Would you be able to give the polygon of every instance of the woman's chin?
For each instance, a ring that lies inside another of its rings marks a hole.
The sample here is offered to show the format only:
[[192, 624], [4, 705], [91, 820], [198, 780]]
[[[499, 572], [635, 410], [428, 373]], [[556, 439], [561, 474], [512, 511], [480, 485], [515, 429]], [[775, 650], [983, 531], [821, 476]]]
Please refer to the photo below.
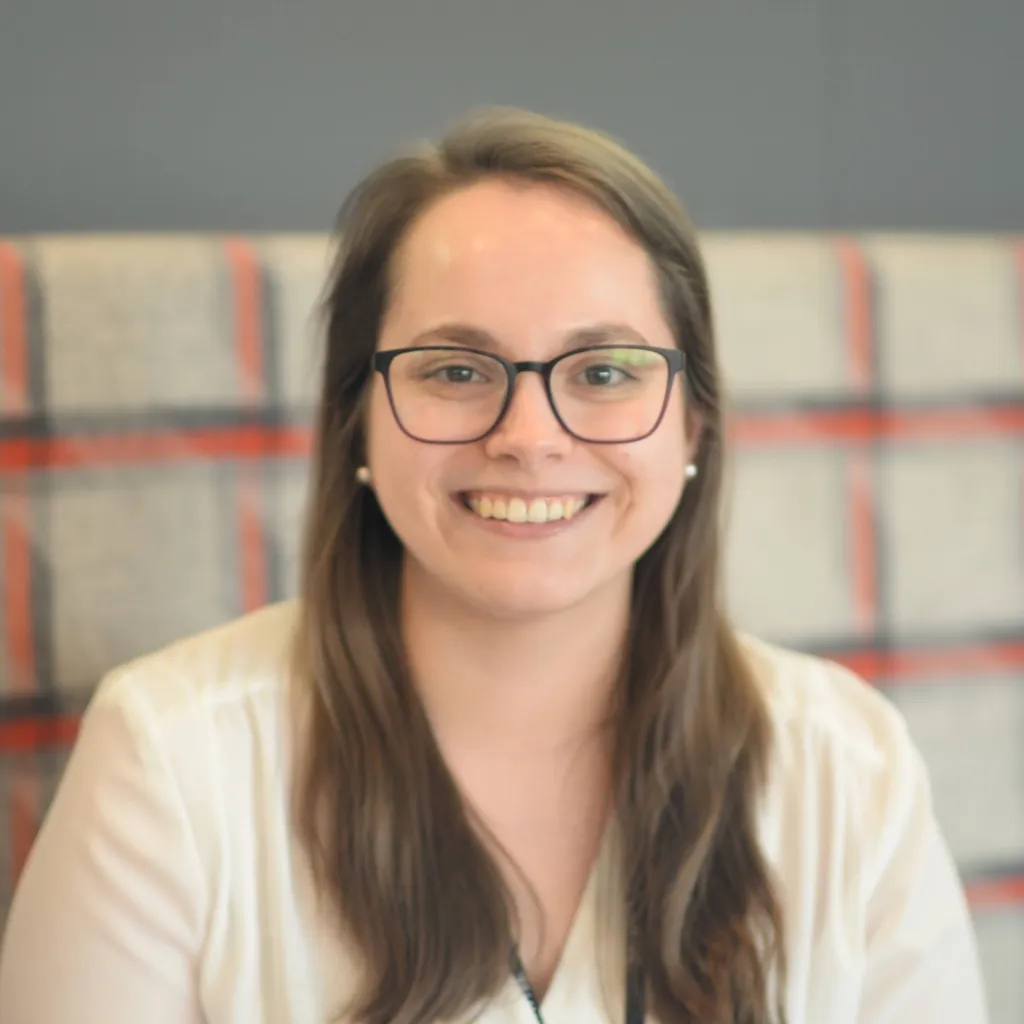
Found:
[[512, 622], [555, 616], [605, 598], [613, 601], [629, 592], [632, 565], [619, 572], [613, 566], [603, 566], [592, 550], [583, 556], [555, 560], [530, 553], [514, 558], [463, 552], [461, 557], [451, 557], [430, 565], [410, 559], [406, 564], [406, 585], [418, 593], [427, 606], [439, 610], [447, 605], [453, 613], [461, 606], [472, 617]]
[[497, 620], [520, 621], [556, 616], [586, 603], [604, 589], [598, 581], [585, 579], [582, 573], [551, 572], [539, 567], [532, 567], [532, 571], [511, 571], [505, 566], [491, 578], [485, 575], [464, 581], [461, 588], [477, 611]]

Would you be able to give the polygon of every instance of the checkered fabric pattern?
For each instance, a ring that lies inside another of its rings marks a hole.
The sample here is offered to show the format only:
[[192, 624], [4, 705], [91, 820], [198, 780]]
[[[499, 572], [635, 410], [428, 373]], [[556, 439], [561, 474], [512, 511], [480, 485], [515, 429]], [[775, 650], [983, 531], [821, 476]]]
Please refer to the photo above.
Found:
[[[960, 864], [973, 903], [996, 1024], [1024, 1021], [1024, 608], [1024, 242], [994, 237], [767, 235], [706, 235], [735, 440], [730, 488], [727, 587], [737, 622], [765, 638], [837, 658], [879, 686], [902, 708], [931, 768], [938, 813]], [[314, 311], [329, 264], [329, 241], [321, 236], [166, 236], [0, 237], [0, 918], [75, 735], [76, 718], [100, 675], [119, 662], [294, 592], [310, 413], [320, 360]]]

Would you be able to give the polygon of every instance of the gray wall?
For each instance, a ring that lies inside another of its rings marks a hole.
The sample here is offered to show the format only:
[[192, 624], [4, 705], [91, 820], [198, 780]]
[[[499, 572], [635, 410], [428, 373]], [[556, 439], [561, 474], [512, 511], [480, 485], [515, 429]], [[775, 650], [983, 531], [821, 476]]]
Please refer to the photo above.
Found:
[[667, 176], [703, 227], [871, 227], [961, 229], [1024, 229], [1024, 2], [1016, 0], [515, 0], [0, 0], [0, 231], [127, 229], [318, 229], [329, 225], [341, 196], [372, 163], [409, 140], [433, 134], [467, 108], [492, 102], [522, 105], [591, 123], [623, 138]]

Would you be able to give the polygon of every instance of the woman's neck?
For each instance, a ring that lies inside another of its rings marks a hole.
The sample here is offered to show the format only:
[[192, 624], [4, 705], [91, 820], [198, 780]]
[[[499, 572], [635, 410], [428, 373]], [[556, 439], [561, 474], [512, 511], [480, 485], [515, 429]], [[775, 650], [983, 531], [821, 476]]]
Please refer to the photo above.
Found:
[[486, 748], [497, 754], [531, 756], [554, 755], [594, 736], [606, 722], [621, 663], [628, 623], [630, 591], [628, 579], [562, 612], [527, 618], [499, 620], [449, 594], [442, 594], [412, 566], [405, 567], [402, 584], [403, 633], [414, 683], [441, 744]]

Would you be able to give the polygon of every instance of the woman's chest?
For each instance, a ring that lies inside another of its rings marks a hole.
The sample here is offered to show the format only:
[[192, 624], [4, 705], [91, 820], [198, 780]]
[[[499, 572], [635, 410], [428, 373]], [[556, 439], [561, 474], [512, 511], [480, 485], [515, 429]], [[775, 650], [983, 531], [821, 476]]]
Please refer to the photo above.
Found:
[[[283, 798], [250, 801], [246, 822], [233, 821], [207, 862], [209, 903], [207, 929], [198, 974], [208, 1024], [317, 1024], [336, 1019], [358, 982], [358, 960], [347, 947], [330, 901], [318, 899], [305, 855], [295, 838]], [[523, 793], [509, 779], [487, 789], [479, 778], [470, 798], [509, 862], [508, 883], [523, 917], [524, 959], [546, 993], [544, 1015], [547, 1024], [566, 1020], [606, 1024], [622, 1019], [624, 971], [614, 955], [624, 944], [621, 913], [607, 880], [614, 877], [619, 854], [614, 830], [607, 827], [606, 797], [595, 787], [562, 788], [556, 801], [550, 792]], [[864, 963], [864, 922], [858, 918], [860, 880], [850, 863], [836, 868], [835, 853], [799, 824], [805, 819], [794, 793], [772, 805], [762, 819], [762, 845], [778, 881], [786, 925], [788, 1024], [854, 1024]], [[511, 977], [479, 1024], [536, 1024], [530, 1009]]]

